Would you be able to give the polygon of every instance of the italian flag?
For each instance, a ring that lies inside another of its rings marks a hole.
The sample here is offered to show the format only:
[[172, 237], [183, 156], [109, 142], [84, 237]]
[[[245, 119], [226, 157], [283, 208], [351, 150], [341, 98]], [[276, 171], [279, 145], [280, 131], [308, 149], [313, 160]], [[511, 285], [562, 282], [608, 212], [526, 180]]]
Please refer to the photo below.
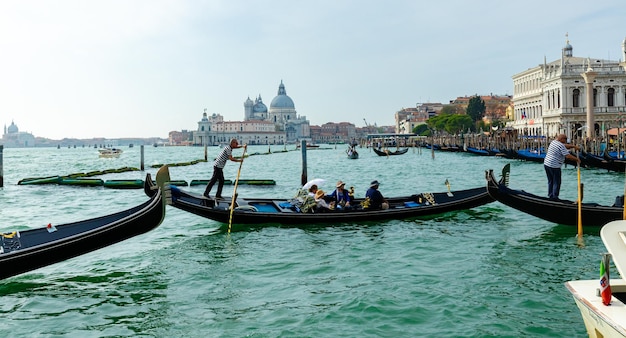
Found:
[[610, 305], [612, 296], [611, 288], [610, 287], [609, 266], [610, 254], [606, 253], [602, 256], [600, 267], [600, 280], [602, 304], [606, 305]]

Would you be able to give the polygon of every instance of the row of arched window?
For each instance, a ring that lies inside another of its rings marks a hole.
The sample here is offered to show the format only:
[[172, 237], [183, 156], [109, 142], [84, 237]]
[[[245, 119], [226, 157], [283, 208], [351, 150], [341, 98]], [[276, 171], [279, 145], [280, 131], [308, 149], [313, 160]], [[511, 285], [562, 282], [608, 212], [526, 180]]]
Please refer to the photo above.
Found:
[[[611, 107], [616, 106], [616, 93], [615, 89], [611, 87], [607, 89], [606, 94], [606, 106]], [[574, 89], [572, 93], [572, 107], [576, 108], [580, 107], [581, 102], [580, 97], [581, 93], [580, 89]], [[598, 92], [595, 87], [593, 90], [593, 107], [597, 106], [597, 96]], [[625, 97], [625, 103], [626, 101], [626, 95]]]

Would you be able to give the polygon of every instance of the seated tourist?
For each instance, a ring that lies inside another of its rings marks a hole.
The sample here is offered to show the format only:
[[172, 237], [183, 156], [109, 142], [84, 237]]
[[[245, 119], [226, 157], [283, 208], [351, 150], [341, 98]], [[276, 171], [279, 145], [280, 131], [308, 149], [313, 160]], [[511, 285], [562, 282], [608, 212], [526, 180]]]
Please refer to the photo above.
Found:
[[368, 209], [389, 209], [389, 204], [378, 189], [380, 183], [376, 180], [371, 182], [370, 187], [367, 191], [365, 196], [369, 201]]

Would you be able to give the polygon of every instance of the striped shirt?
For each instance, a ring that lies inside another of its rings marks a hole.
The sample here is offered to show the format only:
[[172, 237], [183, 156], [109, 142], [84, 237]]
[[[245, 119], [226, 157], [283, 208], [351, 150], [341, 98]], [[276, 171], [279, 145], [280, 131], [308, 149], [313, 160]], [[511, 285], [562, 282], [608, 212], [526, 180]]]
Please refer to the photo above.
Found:
[[220, 153], [215, 160], [214, 165], [214, 167], [222, 168], [223, 169], [224, 168], [227, 161], [231, 156], [232, 152], [232, 149], [230, 145], [226, 145]]
[[547, 151], [544, 161], [544, 165], [551, 168], [561, 168], [561, 167], [565, 160], [566, 155], [570, 153], [569, 152], [563, 143], [558, 140], [553, 140], [550, 144]]

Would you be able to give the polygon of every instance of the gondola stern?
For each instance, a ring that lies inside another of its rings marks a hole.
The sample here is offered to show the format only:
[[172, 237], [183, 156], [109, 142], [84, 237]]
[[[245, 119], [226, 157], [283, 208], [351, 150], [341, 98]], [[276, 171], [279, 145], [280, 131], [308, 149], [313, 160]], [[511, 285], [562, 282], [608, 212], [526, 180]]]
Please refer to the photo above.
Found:
[[172, 199], [172, 194], [171, 187], [169, 183], [171, 179], [170, 178], [169, 169], [168, 165], [164, 165], [157, 171], [156, 180], [157, 185], [161, 192], [163, 198], [166, 204], [171, 205], [173, 204]]

